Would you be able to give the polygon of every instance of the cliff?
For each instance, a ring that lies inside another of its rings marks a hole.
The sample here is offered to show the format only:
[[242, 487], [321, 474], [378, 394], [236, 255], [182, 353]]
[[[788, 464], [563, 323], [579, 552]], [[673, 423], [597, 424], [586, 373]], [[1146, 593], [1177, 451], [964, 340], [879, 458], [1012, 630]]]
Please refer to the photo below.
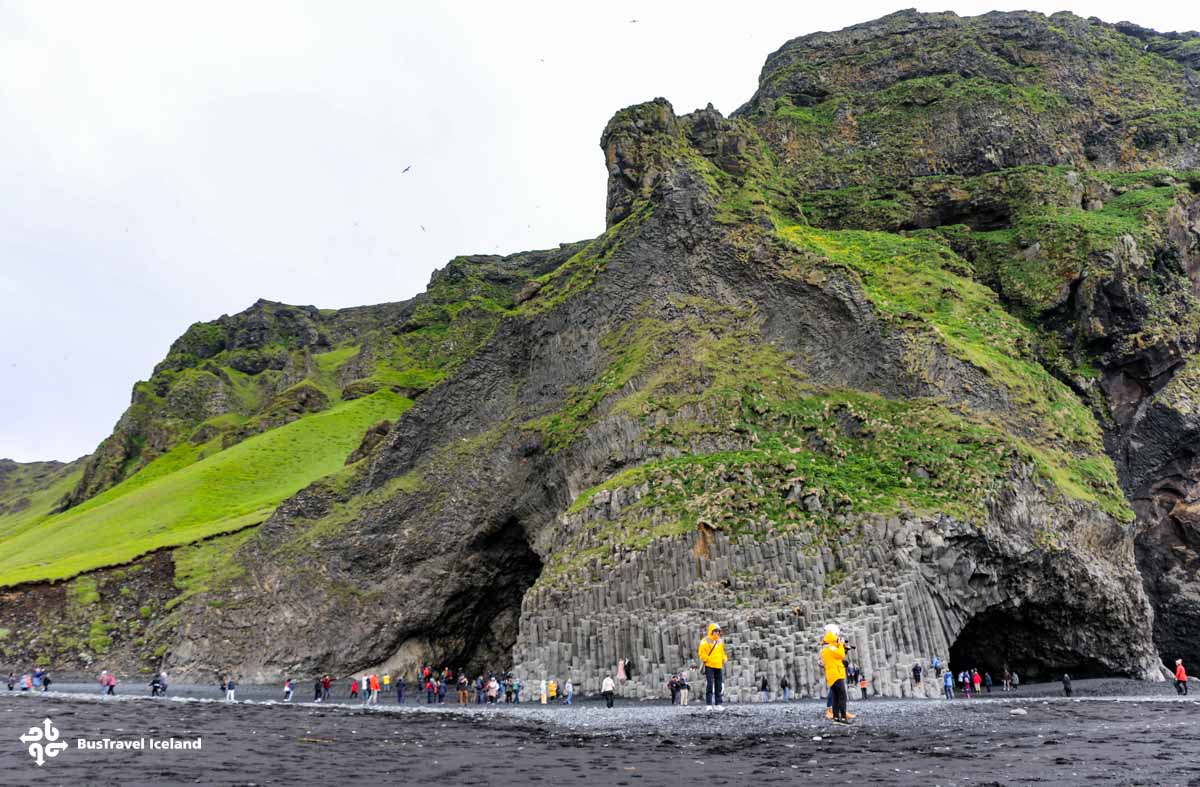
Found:
[[[95, 511], [222, 461], [233, 470], [285, 429], [315, 429], [322, 414], [367, 398], [382, 417], [334, 422], [343, 469], [314, 476], [289, 470], [273, 489], [297, 488], [196, 523], [182, 515], [167, 551], [55, 585], [23, 585], [0, 602], [0, 625], [33, 593], [72, 593], [92, 581], [103, 607], [113, 571], [141, 571], [161, 613], [127, 641], [112, 637], [104, 652], [38, 634], [63, 663], [125, 658], [188, 673], [231, 669], [251, 678], [436, 663], [564, 678], [592, 691], [620, 657], [634, 660], [629, 693], [650, 696], [690, 660], [706, 622], [721, 621], [730, 642], [733, 693], [788, 675], [801, 692], [819, 690], [812, 653], [824, 623], [837, 621], [857, 645], [856, 658], [882, 694], [909, 694], [908, 666], [935, 655], [997, 671], [1005, 663], [1031, 678], [1063, 672], [1158, 677], [1162, 658], [1199, 658], [1197, 562], [1197, 261], [1200, 257], [1200, 38], [1060, 15], [1016, 13], [973, 17], [903, 12], [861, 26], [794, 39], [768, 58], [755, 96], [728, 119], [710, 107], [680, 116], [663, 98], [618, 111], [600, 137], [609, 175], [605, 232], [594, 240], [521, 256], [456, 258], [414, 302], [333, 313], [261, 302], [244, 314], [192, 327], [136, 393], [130, 411], [86, 466], [56, 526], [89, 527]], [[46, 558], [0, 566], [9, 584], [67, 577], [117, 561]], [[30, 653], [30, 642], [7, 640], [8, 652]]]

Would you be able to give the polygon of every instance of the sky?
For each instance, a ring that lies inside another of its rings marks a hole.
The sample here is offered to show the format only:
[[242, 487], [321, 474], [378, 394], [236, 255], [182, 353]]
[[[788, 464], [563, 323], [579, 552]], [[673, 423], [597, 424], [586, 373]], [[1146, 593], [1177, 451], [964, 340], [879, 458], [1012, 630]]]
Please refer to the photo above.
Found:
[[[0, 456], [23, 461], [74, 458], [94, 450], [127, 407], [133, 382], [145, 378], [188, 324], [242, 311], [258, 298], [330, 308], [403, 300], [423, 291], [432, 271], [459, 253], [510, 253], [593, 237], [603, 231], [606, 174], [598, 140], [605, 123], [619, 108], [663, 95], [681, 114], [710, 103], [727, 115], [752, 96], [764, 58], [790, 38], [870, 20], [914, 3], [596, 2], [204, 2], [0, 2]], [[943, 2], [915, 4], [921, 10], [974, 14], [1020, 8], [1130, 21], [1163, 31], [1200, 29], [1200, 5], [1175, 2]]]

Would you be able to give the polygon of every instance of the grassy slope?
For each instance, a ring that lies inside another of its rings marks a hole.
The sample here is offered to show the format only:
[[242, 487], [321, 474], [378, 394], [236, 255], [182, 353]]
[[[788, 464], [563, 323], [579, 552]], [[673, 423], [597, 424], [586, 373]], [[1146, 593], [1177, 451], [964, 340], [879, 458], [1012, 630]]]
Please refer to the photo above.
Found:
[[[338, 470], [367, 428], [380, 419], [398, 417], [412, 402], [387, 390], [337, 406], [254, 437], [190, 465], [174, 452], [159, 459], [174, 472], [161, 472], [154, 462], [126, 482], [61, 515], [44, 516], [0, 533], [0, 585], [68, 577], [94, 568], [126, 562], [155, 549], [184, 544], [218, 533], [231, 531], [264, 520], [278, 503], [318, 478]], [[184, 453], [195, 449], [183, 447], [175, 450]]]
[[0, 539], [7, 538], [26, 529], [47, 516], [48, 512], [76, 485], [82, 473], [82, 469], [78, 468], [68, 474], [63, 475], [46, 487], [25, 493], [14, 490], [13, 497], [26, 496], [29, 501], [29, 505], [21, 510], [0, 515]]

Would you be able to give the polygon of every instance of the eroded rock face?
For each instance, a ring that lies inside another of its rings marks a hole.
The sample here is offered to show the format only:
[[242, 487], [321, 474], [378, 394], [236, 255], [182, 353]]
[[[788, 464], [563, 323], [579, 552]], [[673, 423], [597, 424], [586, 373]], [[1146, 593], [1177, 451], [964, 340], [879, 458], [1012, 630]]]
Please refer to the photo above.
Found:
[[[993, 13], [975, 17], [920, 13], [908, 10], [836, 32], [814, 33], [786, 43], [764, 64], [757, 93], [738, 113], [752, 118], [810, 189], [868, 183], [877, 178], [901, 178], [951, 174], [971, 175], [1027, 164], [1130, 169], [1152, 168], [1193, 169], [1200, 160], [1200, 126], [1194, 118], [1170, 117], [1162, 112], [1165, 105], [1192, 106], [1200, 94], [1193, 57], [1183, 54], [1182, 40], [1147, 32], [1134, 36], [1121, 28], [1071, 14]], [[1152, 82], [1137, 84], [1137, 74], [1153, 74]]]
[[[737, 542], [720, 533], [697, 531], [653, 542], [647, 550], [613, 554], [607, 567], [598, 557], [586, 574], [540, 584], [525, 597], [514, 660], [519, 674], [571, 677], [586, 691], [598, 691], [602, 678], [620, 658], [635, 664], [627, 696], [657, 698], [672, 675], [694, 664], [699, 620], [721, 623], [731, 657], [726, 672], [730, 697], [751, 702], [763, 675], [773, 687], [786, 676], [800, 696], [823, 696], [825, 683], [815, 652], [827, 622], [837, 621], [855, 650], [850, 655], [869, 677], [873, 690], [887, 696], [939, 695], [940, 683], [930, 680], [917, 690], [909, 677], [912, 663], [927, 665], [932, 655], [965, 660], [998, 675], [1005, 665], [1032, 679], [1060, 674], [1119, 673], [1154, 678], [1158, 661], [1143, 625], [1150, 615], [1144, 595], [1125, 589], [1138, 583], [1125, 527], [1086, 508], [1050, 503], [1026, 470], [1008, 480], [983, 528], [947, 517], [853, 517], [833, 544], [816, 542], [808, 533]], [[597, 525], [637, 502], [643, 490], [620, 488], [595, 498], [587, 509], [563, 518], [560, 535]], [[1042, 534], [1057, 530], [1067, 516], [1073, 530], [1060, 534], [1053, 550], [1036, 546]]]

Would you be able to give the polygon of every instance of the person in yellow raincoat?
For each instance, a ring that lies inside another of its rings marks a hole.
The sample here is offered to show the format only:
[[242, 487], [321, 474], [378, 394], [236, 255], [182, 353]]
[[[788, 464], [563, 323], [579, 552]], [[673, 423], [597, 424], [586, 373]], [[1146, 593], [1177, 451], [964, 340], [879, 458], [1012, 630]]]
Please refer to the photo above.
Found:
[[721, 628], [716, 623], [708, 625], [708, 634], [699, 642], [698, 653], [706, 679], [706, 710], [718, 709], [722, 708], [723, 680], [723, 668], [727, 659], [727, 655], [724, 642], [721, 638]]
[[835, 724], [849, 724], [846, 714], [847, 710], [847, 695], [845, 662], [846, 654], [844, 641], [831, 630], [824, 634], [821, 658], [824, 668], [826, 682], [833, 701], [833, 720]]

